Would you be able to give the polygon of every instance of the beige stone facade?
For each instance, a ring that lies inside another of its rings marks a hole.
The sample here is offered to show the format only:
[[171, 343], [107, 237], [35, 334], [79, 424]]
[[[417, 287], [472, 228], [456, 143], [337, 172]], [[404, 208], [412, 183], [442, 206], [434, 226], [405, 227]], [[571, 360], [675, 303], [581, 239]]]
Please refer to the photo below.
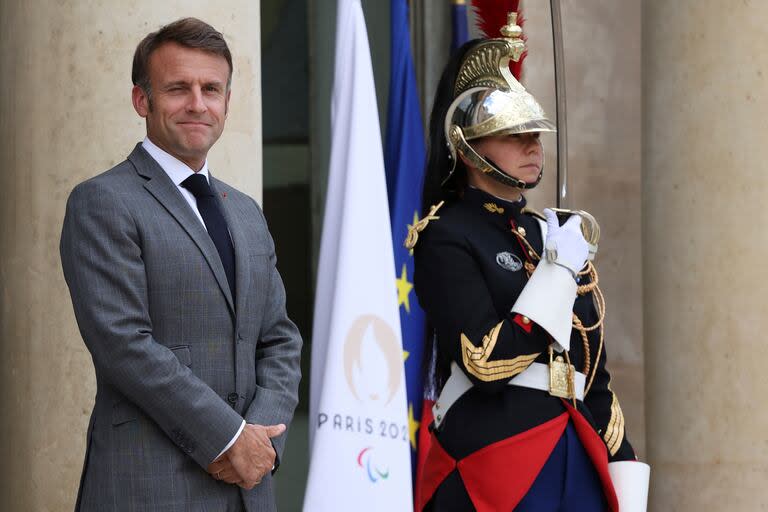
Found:
[[763, 48], [768, 32], [768, 4], [763, 2], [667, 1], [645, 1], [643, 13], [643, 94], [644, 98], [643, 151], [643, 235], [648, 457], [653, 465], [652, 510], [751, 511], [768, 509], [768, 410], [764, 405], [768, 382], [765, 360], [765, 333], [768, 328], [768, 272], [763, 262], [768, 244], [764, 228], [768, 219], [765, 201], [768, 179], [763, 151], [768, 130], [768, 54]]

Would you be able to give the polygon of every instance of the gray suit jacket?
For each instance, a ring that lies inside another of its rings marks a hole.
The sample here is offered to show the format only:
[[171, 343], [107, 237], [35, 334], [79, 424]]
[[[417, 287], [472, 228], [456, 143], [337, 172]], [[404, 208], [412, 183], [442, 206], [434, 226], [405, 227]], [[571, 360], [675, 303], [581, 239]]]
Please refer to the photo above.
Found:
[[[276, 268], [274, 246], [261, 210], [253, 199], [212, 177], [211, 184], [218, 197], [233, 240], [236, 265], [236, 301], [232, 298], [218, 253], [207, 232], [169, 177], [139, 144], [124, 163], [75, 187], [68, 200], [60, 247], [63, 268], [82, 336], [92, 356], [97, 380], [97, 395], [88, 430], [88, 446], [76, 508], [83, 511], [127, 510], [198, 511], [223, 511], [241, 495], [247, 511], [275, 511], [272, 477], [268, 475], [250, 492], [215, 480], [204, 471], [235, 434], [243, 421], [260, 424], [290, 423], [297, 401], [301, 339], [296, 327], [286, 316], [284, 287]], [[284, 435], [273, 440], [279, 457], [284, 447]]]

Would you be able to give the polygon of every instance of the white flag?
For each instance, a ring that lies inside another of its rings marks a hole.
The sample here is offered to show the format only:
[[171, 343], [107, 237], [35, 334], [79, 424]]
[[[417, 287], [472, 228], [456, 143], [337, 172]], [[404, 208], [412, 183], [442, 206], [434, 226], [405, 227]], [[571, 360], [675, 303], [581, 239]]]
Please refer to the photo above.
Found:
[[410, 449], [402, 346], [395, 280], [395, 274], [378, 111], [367, 34], [360, 0], [339, 0], [337, 16], [335, 75], [332, 102], [332, 143], [328, 190], [322, 235], [315, 307], [312, 349], [310, 412], [310, 466], [304, 505], [304, 512], [411, 511], [412, 503]]

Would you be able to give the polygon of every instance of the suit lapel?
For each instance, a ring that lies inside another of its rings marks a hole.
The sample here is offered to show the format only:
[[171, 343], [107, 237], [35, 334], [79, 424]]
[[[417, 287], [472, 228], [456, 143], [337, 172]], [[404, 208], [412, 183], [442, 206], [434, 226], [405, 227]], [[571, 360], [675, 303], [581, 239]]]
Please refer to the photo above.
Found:
[[[236, 312], [222, 263], [217, 250], [205, 228], [195, 214], [170, 178], [150, 155], [138, 144], [128, 158], [134, 165], [138, 173], [148, 179], [144, 186], [166, 209], [181, 225], [200, 249], [209, 265], [226, 299], [231, 311]], [[235, 264], [240, 264], [238, 259]]]
[[248, 295], [250, 280], [248, 242], [245, 230], [237, 210], [232, 201], [221, 193], [222, 189], [221, 183], [212, 176], [209, 168], [209, 173], [210, 183], [220, 207], [227, 222], [231, 237], [233, 241], [235, 256], [236, 303], [235, 308], [236, 318], [240, 318], [240, 314], [244, 311], [245, 301]]

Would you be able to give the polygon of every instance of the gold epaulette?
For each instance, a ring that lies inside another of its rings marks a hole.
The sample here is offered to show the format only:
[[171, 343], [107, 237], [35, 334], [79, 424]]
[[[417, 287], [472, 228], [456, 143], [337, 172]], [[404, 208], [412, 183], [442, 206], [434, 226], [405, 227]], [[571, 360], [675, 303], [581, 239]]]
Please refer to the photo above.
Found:
[[408, 234], [404, 243], [404, 246], [410, 250], [414, 248], [418, 241], [418, 234], [426, 228], [430, 221], [439, 219], [439, 217], [435, 215], [439, 209], [443, 206], [444, 201], [441, 201], [440, 203], [431, 207], [428, 215], [418, 221], [417, 219], [413, 225], [408, 225]]
[[534, 216], [546, 222], [546, 218], [544, 214], [530, 207], [526, 206], [526, 207], [522, 208], [521, 213], [525, 214], [529, 214]]

